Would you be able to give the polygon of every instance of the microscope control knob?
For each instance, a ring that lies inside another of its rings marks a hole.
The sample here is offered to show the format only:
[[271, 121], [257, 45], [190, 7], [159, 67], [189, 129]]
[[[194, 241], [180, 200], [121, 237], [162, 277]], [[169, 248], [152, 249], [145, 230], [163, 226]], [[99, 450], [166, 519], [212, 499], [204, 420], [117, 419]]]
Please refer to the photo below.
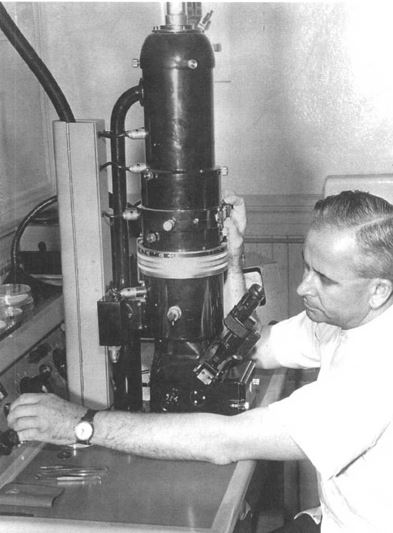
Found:
[[169, 308], [167, 314], [167, 318], [173, 327], [177, 321], [181, 318], [182, 314], [181, 308], [176, 305]]
[[146, 235], [146, 242], [149, 244], [155, 243], [155, 242], [159, 241], [159, 234], [155, 232], [151, 232]]
[[121, 346], [109, 346], [108, 348], [108, 352], [109, 358], [112, 363], [116, 363], [119, 361], [120, 357], [121, 350]]
[[194, 70], [198, 67], [198, 61], [195, 59], [190, 59], [187, 61], [187, 65], [189, 69]]
[[169, 232], [173, 230], [175, 226], [176, 222], [177, 221], [173, 218], [166, 220], [162, 225], [164, 231]]
[[0, 455], [9, 455], [12, 451], [14, 447], [20, 444], [19, 438], [17, 432], [11, 429], [9, 429], [3, 432], [0, 432]]
[[39, 366], [39, 373], [42, 377], [43, 379], [47, 379], [51, 376], [52, 372], [52, 367], [48, 364], [43, 364]]
[[21, 379], [19, 385], [19, 389], [21, 394], [26, 393], [34, 393], [51, 392], [51, 387], [49, 383], [49, 379], [52, 373], [52, 368], [46, 364], [42, 364], [39, 369], [39, 374], [33, 377], [26, 376]]

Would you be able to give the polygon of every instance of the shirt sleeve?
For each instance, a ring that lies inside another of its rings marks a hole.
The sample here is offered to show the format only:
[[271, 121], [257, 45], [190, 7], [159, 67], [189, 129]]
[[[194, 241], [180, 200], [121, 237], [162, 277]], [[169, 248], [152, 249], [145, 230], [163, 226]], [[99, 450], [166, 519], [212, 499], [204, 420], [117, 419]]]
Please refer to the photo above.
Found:
[[[368, 377], [355, 371], [352, 376], [344, 375], [334, 375], [323, 381], [317, 381], [302, 387], [285, 399], [270, 405], [269, 407], [277, 421], [283, 425], [294, 440], [302, 449], [314, 465], [322, 477], [326, 479], [339, 474], [343, 469], [369, 449], [374, 446], [378, 439], [392, 421], [393, 406], [391, 388], [379, 380], [381, 374], [369, 369]], [[370, 395], [369, 382], [374, 379], [377, 384]]]
[[278, 323], [272, 327], [267, 348], [281, 366], [291, 368], [314, 368], [320, 366], [320, 357], [315, 335], [316, 325], [307, 316], [305, 311], [291, 318]]

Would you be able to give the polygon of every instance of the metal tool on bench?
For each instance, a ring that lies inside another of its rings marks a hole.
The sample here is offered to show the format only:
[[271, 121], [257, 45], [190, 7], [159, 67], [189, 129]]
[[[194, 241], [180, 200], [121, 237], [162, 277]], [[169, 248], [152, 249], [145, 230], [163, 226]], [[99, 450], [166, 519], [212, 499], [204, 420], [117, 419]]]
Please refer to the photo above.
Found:
[[101, 481], [103, 476], [108, 472], [108, 467], [104, 466], [97, 466], [61, 465], [41, 465], [39, 473], [35, 474], [35, 479], [45, 481], [68, 482], [80, 482], [82, 483], [88, 481]]

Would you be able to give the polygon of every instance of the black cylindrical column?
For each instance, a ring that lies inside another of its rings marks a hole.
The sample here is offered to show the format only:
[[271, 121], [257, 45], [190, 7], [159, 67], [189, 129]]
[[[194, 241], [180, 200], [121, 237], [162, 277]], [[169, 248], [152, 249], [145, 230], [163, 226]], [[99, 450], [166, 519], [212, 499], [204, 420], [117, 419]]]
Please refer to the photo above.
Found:
[[[220, 208], [220, 170], [215, 168], [214, 145], [213, 84], [214, 54], [210, 43], [204, 33], [186, 26], [176, 27], [162, 26], [147, 37], [142, 49], [140, 63], [143, 74], [143, 101], [145, 120], [147, 170], [142, 173], [142, 199], [141, 214], [142, 236], [139, 245], [139, 266], [148, 289], [147, 314], [154, 337], [198, 341], [215, 336], [222, 328], [222, 278], [226, 265], [226, 254], [223, 246], [219, 212]], [[172, 312], [175, 305], [178, 314]]]
[[140, 65], [142, 69], [143, 101], [145, 120], [147, 169], [142, 174], [142, 203], [140, 207], [142, 234], [138, 244], [138, 266], [147, 288], [146, 311], [151, 333], [156, 341], [156, 351], [152, 374], [152, 402], [154, 410], [179, 410], [176, 400], [178, 387], [187, 387], [187, 374], [205, 345], [222, 331], [223, 315], [223, 281], [227, 263], [226, 247], [222, 240], [222, 223], [220, 213], [220, 170], [215, 167], [214, 144], [213, 82], [214, 54], [210, 43], [204, 33], [189, 26], [169, 24], [155, 29], [145, 41], [141, 52]]
[[214, 167], [213, 77], [214, 57], [212, 48], [206, 36], [198, 30], [168, 31], [165, 26], [153, 33], [146, 39], [141, 52], [141, 67], [143, 71], [145, 122], [145, 128], [149, 133], [146, 144], [146, 155], [149, 166], [154, 169], [182, 172], [191, 170], [210, 169]]

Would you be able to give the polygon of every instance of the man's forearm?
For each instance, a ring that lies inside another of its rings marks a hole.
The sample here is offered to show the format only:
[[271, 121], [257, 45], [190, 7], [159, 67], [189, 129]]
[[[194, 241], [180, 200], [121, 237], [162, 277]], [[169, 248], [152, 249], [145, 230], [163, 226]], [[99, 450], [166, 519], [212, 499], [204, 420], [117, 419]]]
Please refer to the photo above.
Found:
[[267, 408], [259, 408], [232, 417], [206, 413], [182, 414], [138, 414], [115, 412], [99, 412], [96, 416], [96, 430], [92, 443], [129, 453], [152, 458], [206, 461], [217, 464], [226, 464], [237, 461], [250, 459], [293, 460], [305, 458], [304, 454], [283, 428], [278, 426]]
[[229, 418], [224, 416], [206, 413], [180, 414], [145, 414], [101, 411], [95, 415], [95, 432], [91, 443], [125, 452], [152, 458], [208, 461], [213, 463], [220, 464], [231, 462], [220, 450], [220, 444], [228, 430], [227, 426]]

